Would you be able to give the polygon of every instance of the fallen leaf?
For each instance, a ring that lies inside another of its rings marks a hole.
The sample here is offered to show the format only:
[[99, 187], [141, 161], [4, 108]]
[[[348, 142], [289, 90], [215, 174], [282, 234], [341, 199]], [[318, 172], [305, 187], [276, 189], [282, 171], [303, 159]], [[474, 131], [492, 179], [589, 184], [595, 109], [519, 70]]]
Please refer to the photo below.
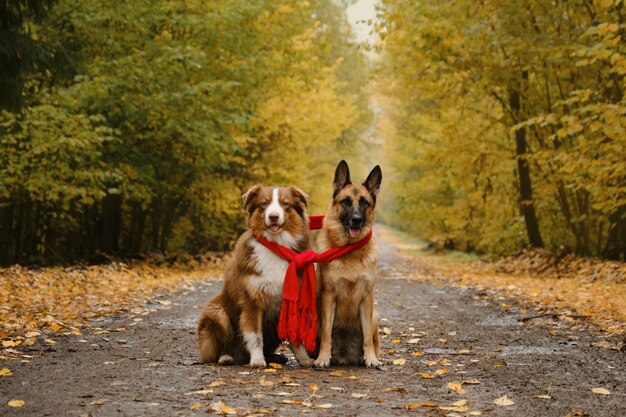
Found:
[[479, 385], [480, 383], [481, 382], [475, 379], [471, 379], [469, 380], [464, 380], [461, 382], [463, 386], [464, 385]]
[[350, 375], [352, 376], [347, 377], [347, 379], [352, 380], [358, 380], [359, 378], [358, 376]]
[[279, 403], [286, 404], [300, 405], [304, 402], [301, 400], [281, 400], [277, 402]]
[[611, 393], [607, 389], [603, 388], [591, 388], [592, 392], [599, 395], [610, 395]]
[[44, 343], [45, 342], [49, 344], [54, 344], [57, 343], [53, 340], [49, 339], [44, 339]]
[[267, 387], [275, 385], [276, 384], [272, 381], [266, 380], [266, 376], [264, 374], [260, 379], [259, 383], [260, 383], [261, 386]]
[[387, 327], [383, 327], [382, 329], [383, 333], [387, 335], [391, 334], [391, 330]]
[[421, 352], [417, 351], [410, 354], [413, 356], [417, 356], [415, 357], [423, 356], [424, 354], [424, 352]]
[[25, 401], [21, 400], [11, 400], [6, 404], [10, 407], [21, 407], [25, 405]]
[[409, 344], [417, 344], [419, 342], [419, 338], [413, 338], [415, 339], [410, 339], [406, 342]]
[[333, 405], [329, 403], [325, 403], [327, 404], [320, 404], [315, 406], [315, 408], [322, 409], [328, 409], [333, 407]]
[[381, 398], [372, 398], [371, 400], [374, 402], [378, 403], [382, 403], [386, 401], [385, 400]]
[[443, 368], [438, 370], [437, 371], [436, 369], [435, 374], [441, 376], [439, 375], [443, 375], [448, 372], [448, 368]]
[[275, 370], [277, 369], [270, 368], [262, 370], [262, 372], [267, 373], [274, 373], [278, 372]]
[[313, 383], [309, 384], [309, 389], [313, 391], [318, 391], [319, 389], [317, 384]]
[[214, 392], [213, 391], [213, 390], [208, 389], [204, 389], [202, 390], [198, 390], [185, 393], [185, 395], [189, 396], [192, 395], [207, 395]]
[[3, 347], [12, 347], [16, 346], [15, 342], [11, 340], [7, 340], [9, 341], [3, 341], [2, 344]]
[[271, 363], [271, 361], [268, 365], [272, 368], [277, 369], [282, 369], [283, 367], [283, 366], [277, 363]]
[[203, 404], [199, 403], [195, 403], [193, 404], [192, 404], [190, 408], [193, 410], [203, 407]]
[[220, 401], [218, 402], [212, 403], [210, 407], [214, 412], [215, 413], [229, 415], [236, 415], [237, 413], [237, 409], [229, 406]]
[[328, 373], [329, 376], [338, 377], [340, 377], [344, 375], [346, 373], [343, 371], [333, 371]]
[[479, 416], [483, 414], [479, 411], [470, 411], [468, 414], [468, 415], [473, 416]]
[[538, 396], [533, 396], [533, 398], [542, 399], [552, 399], [552, 397], [548, 395], [536, 395]]
[[420, 376], [425, 379], [433, 379], [434, 377], [434, 376], [428, 373], [420, 373]]
[[467, 392], [462, 388], [462, 383], [458, 381], [454, 381], [447, 384], [447, 388], [461, 395], [463, 395]]
[[402, 341], [399, 339], [394, 339], [390, 341], [394, 344], [398, 344]]
[[494, 400], [494, 404], [501, 406], [509, 406], [514, 404], [515, 403], [511, 400], [505, 395], [506, 396], [503, 396]]
[[393, 363], [395, 365], [404, 365], [406, 363], [406, 359], [399, 358], [399, 359], [394, 360]]
[[224, 385], [226, 385], [226, 382], [222, 380], [215, 380], [209, 384], [209, 387], [216, 387]]
[[292, 393], [281, 391], [275, 393], [271, 393], [271, 395], [278, 396], [288, 396], [292, 395]]
[[412, 403], [406, 404], [404, 408], [409, 409], [416, 409], [422, 407], [436, 407], [439, 405], [438, 404], [431, 402], [421, 402], [419, 403]]
[[459, 407], [466, 405], [468, 401], [466, 400], [468, 399], [461, 399], [463, 400], [459, 400], [451, 404], [452, 406]]
[[0, 368], [0, 376], [4, 377], [5, 376], [10, 376], [12, 375], [12, 371], [10, 369], [6, 368], [2, 368], [1, 370]]
[[353, 398], [358, 398], [358, 399], [362, 398], [367, 397], [367, 394], [356, 393], [352, 393], [351, 396]]

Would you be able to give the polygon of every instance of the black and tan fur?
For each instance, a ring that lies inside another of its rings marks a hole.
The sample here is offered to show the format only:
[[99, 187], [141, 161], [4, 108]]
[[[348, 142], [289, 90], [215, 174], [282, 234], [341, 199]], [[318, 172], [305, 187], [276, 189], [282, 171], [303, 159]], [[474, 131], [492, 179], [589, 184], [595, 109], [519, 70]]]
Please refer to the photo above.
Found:
[[[320, 264], [319, 277], [321, 288], [320, 303], [320, 350], [314, 365], [318, 367], [327, 367], [331, 364], [364, 364], [368, 367], [380, 367], [378, 323], [374, 308], [374, 288], [377, 278], [377, 268], [374, 241], [373, 237], [365, 246], [330, 262]], [[333, 198], [324, 220], [324, 225], [317, 242], [320, 251], [353, 243], [363, 238], [371, 231], [375, 221], [375, 205], [382, 178], [380, 167], [376, 166], [362, 184], [351, 184], [348, 163], [341, 161], [336, 170], [333, 185]]]

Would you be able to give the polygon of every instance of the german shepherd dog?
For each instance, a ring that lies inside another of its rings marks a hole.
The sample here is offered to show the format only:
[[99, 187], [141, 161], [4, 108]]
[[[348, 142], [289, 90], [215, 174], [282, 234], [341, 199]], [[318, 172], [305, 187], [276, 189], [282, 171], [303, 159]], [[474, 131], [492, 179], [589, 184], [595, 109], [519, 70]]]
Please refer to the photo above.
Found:
[[[197, 330], [198, 334], [200, 357], [205, 362], [249, 364], [253, 367], [266, 367], [266, 357], [273, 362], [286, 362], [285, 358], [274, 353], [280, 343], [277, 333], [278, 320], [282, 303], [282, 289], [288, 263], [258, 242], [254, 236], [259, 235], [299, 252], [309, 248], [309, 232], [307, 212], [308, 196], [301, 190], [293, 186], [284, 188], [255, 185], [243, 194], [242, 198], [247, 214], [246, 222], [249, 229], [238, 239], [224, 276], [224, 284], [221, 292], [210, 299], [200, 314]], [[312, 362], [303, 346], [292, 348], [299, 364], [310, 366]]]
[[[313, 365], [322, 368], [334, 364], [364, 364], [368, 367], [380, 367], [379, 350], [378, 320], [374, 310], [373, 288], [377, 279], [377, 268], [374, 241], [370, 240], [366, 245], [335, 260], [320, 264], [319, 271], [321, 290], [321, 311], [320, 315], [321, 329], [319, 354]], [[374, 167], [363, 184], [351, 184], [348, 164], [342, 160], [336, 169], [333, 185], [333, 198], [324, 220], [324, 224], [318, 239], [318, 245], [320, 251], [353, 243], [362, 239], [371, 231], [375, 221], [375, 206], [382, 179], [382, 173], [379, 166]]]

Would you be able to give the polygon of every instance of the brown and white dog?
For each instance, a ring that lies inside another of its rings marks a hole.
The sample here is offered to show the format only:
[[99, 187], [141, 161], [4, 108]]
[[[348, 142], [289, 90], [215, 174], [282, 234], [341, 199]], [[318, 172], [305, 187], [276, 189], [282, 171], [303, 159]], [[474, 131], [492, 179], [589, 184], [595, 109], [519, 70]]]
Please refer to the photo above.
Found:
[[[211, 298], [201, 312], [198, 324], [199, 354], [204, 362], [233, 363], [249, 363], [253, 367], [266, 367], [266, 358], [276, 360], [274, 353], [280, 343], [277, 333], [277, 327], [282, 301], [282, 289], [288, 262], [279, 257], [257, 241], [254, 236], [259, 235], [299, 252], [309, 248], [309, 230], [307, 212], [308, 196], [297, 187], [270, 187], [255, 185], [242, 196], [247, 215], [246, 223], [249, 229], [238, 239], [234, 250], [234, 254], [227, 267], [221, 292]], [[311, 362], [303, 346], [293, 349], [299, 364], [311, 366]]]
[[[376, 249], [372, 238], [366, 245], [330, 262], [319, 264], [319, 277], [321, 287], [320, 336], [320, 351], [314, 363], [315, 367], [327, 367], [331, 364], [364, 364], [368, 367], [378, 367], [382, 365], [378, 358], [379, 350], [378, 320], [374, 311], [374, 287], [377, 277]], [[319, 251], [342, 246], [361, 240], [371, 231], [375, 221], [375, 206], [382, 179], [381, 167], [376, 166], [362, 184], [351, 184], [348, 164], [342, 160], [336, 169], [333, 185], [333, 198], [324, 220], [323, 228], [318, 239]]]

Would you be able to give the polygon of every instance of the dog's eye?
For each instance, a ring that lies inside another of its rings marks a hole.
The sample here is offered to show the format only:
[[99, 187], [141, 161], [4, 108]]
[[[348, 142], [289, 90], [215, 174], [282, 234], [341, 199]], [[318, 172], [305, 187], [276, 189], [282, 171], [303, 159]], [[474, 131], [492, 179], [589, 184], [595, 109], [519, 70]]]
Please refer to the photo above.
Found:
[[349, 198], [343, 198], [345, 199], [341, 200], [341, 204], [345, 207], [349, 207], [352, 206], [352, 200]]
[[265, 205], [261, 205], [260, 206], [259, 205], [257, 209], [259, 212], [263, 212], [265, 209]]
[[359, 201], [360, 206], [365, 207], [363, 208], [368, 208], [370, 204], [369, 203], [364, 197], [361, 197]]

